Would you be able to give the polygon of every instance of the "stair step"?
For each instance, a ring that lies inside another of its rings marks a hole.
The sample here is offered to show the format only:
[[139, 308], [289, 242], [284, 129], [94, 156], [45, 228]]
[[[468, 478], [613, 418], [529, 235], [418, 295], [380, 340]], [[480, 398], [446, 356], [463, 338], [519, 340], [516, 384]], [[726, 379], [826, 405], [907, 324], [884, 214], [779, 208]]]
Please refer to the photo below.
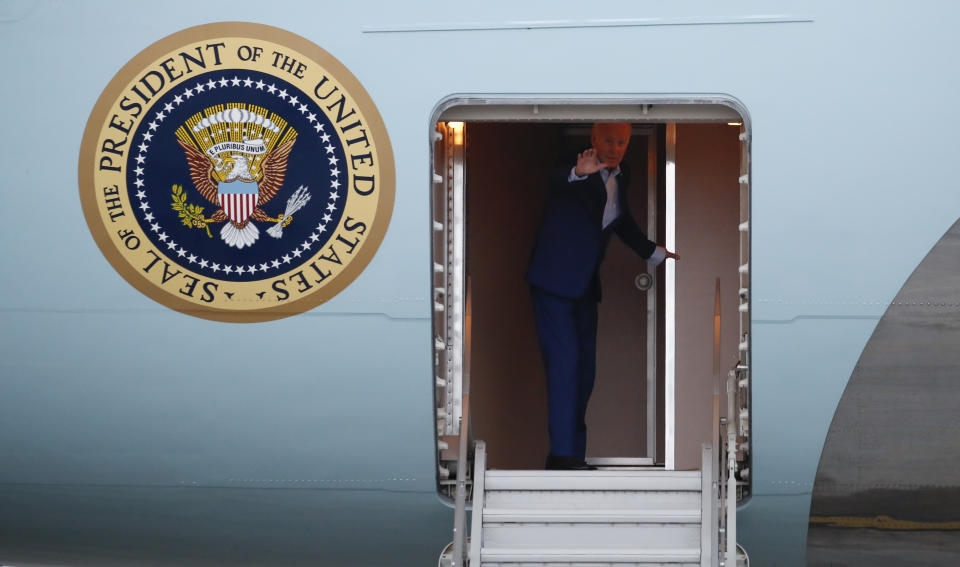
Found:
[[701, 487], [700, 471], [608, 471], [604, 470], [590, 471], [487, 471], [485, 478], [485, 490], [582, 490], [605, 491], [641, 490], [652, 491], [699, 491]]
[[545, 549], [497, 547], [483, 547], [481, 551], [481, 563], [485, 566], [492, 564], [555, 564], [559, 563], [596, 565], [600, 563], [669, 564], [682, 564], [699, 565], [700, 552], [697, 548], [600, 549], [568, 549], [560, 551], [553, 549]]
[[597, 509], [609, 511], [658, 510], [678, 510], [701, 509], [701, 497], [699, 491], [622, 491], [602, 490], [598, 491], [528, 490], [497, 490], [485, 492], [485, 508], [540, 510], [571, 509]]
[[700, 548], [700, 523], [633, 524], [623, 523], [538, 523], [524, 524], [510, 523], [492, 524], [484, 522], [482, 541], [484, 546], [514, 548], [543, 548], [556, 550], [601, 548], [612, 549], [654, 548], [658, 547], [675, 548]]
[[540, 561], [526, 562], [527, 561], [493, 562], [489, 561], [481, 563], [481, 567], [610, 567], [614, 566], [621, 567], [701, 567], [700, 561], [692, 562], [631, 561], [615, 562], [617, 563], [605, 562], [600, 563], [590, 560], [585, 561], [565, 562], [552, 562], [548, 563]]
[[532, 509], [486, 508], [482, 511], [484, 525], [495, 523], [657, 523], [700, 523], [700, 509], [624, 510], [594, 509]]

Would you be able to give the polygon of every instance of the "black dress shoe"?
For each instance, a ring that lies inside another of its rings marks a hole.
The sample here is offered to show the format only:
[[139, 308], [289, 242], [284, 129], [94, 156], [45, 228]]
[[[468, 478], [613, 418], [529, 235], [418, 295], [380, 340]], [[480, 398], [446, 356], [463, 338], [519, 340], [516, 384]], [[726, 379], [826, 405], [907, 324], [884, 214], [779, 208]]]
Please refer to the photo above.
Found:
[[596, 470], [595, 466], [589, 465], [582, 459], [576, 457], [548, 455], [546, 460], [545, 467], [546, 470]]

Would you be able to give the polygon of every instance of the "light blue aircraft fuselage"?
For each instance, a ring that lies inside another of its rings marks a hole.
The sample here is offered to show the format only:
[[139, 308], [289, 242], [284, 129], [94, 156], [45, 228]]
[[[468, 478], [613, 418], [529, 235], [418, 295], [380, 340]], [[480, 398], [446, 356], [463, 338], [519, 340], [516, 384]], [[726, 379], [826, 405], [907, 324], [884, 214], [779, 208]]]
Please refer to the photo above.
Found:
[[[756, 565], [804, 566], [811, 506], [820, 458], [838, 405], [868, 341], [904, 283], [960, 216], [953, 159], [957, 149], [956, 6], [949, 3], [711, 3], [449, 3], [65, 2], [19, 0], [0, 5], [2, 131], [0, 146], [6, 215], [0, 227], [0, 312], [5, 333], [0, 352], [0, 564], [220, 564], [429, 565], [452, 538], [452, 511], [437, 495], [432, 363], [430, 222], [430, 137], [437, 107], [452, 96], [563, 98], [723, 97], [742, 106], [751, 138], [752, 496], [740, 509], [738, 538]], [[178, 313], [147, 298], [115, 273], [91, 237], [77, 197], [77, 155], [88, 116], [104, 87], [130, 58], [158, 39], [193, 25], [234, 20], [268, 24], [301, 35], [339, 58], [364, 85], [383, 117], [396, 163], [396, 198], [387, 234], [371, 263], [347, 289], [309, 312], [271, 322], [244, 324], [214, 322]]]

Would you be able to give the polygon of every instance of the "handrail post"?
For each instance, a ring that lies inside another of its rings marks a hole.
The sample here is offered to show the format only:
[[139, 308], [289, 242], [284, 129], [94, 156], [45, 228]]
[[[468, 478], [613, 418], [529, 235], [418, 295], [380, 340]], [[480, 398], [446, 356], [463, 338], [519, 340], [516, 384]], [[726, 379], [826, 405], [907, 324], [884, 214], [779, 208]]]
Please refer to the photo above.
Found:
[[466, 460], [464, 456], [466, 441], [466, 436], [461, 423], [460, 434], [460, 447], [461, 455], [458, 461], [455, 502], [454, 529], [454, 552], [451, 567], [464, 567], [466, 563], [465, 539], [466, 493], [466, 480], [465, 476]]
[[482, 536], [483, 514], [485, 487], [486, 455], [485, 441], [476, 441], [473, 478], [473, 487], [471, 533], [469, 552], [469, 559], [467, 563], [470, 567], [479, 567], [481, 562]]
[[[461, 419], [458, 430], [459, 435], [458, 444], [457, 479], [455, 499], [454, 534], [454, 553], [451, 567], [465, 567], [467, 563], [466, 528], [466, 475], [468, 464], [468, 453], [471, 435], [470, 424], [470, 368], [472, 305], [470, 283], [468, 278], [465, 292], [466, 304], [463, 323], [465, 335], [461, 372]], [[475, 464], [474, 477], [476, 483], [477, 469]]]
[[701, 457], [701, 554], [700, 563], [701, 567], [713, 567], [715, 559], [713, 540], [716, 530], [715, 521], [713, 515], [714, 506], [712, 468], [713, 455], [712, 444], [703, 443]]
[[720, 429], [723, 420], [720, 416], [720, 385], [718, 379], [714, 383], [713, 404], [713, 434], [711, 439], [712, 457], [710, 464], [711, 479], [710, 496], [712, 505], [716, 506], [716, 515], [711, 517], [712, 524], [710, 534], [711, 565], [718, 565], [720, 543], [721, 539], [720, 534], [722, 527], [723, 512], [722, 505], [723, 501], [722, 496], [724, 485], [721, 478], [725, 469], [719, 464], [723, 454], [722, 436], [725, 432]]
[[737, 445], [735, 419], [733, 419], [735, 407], [734, 399], [735, 389], [735, 372], [731, 371], [727, 381], [728, 415], [726, 435], [727, 439], [727, 458], [726, 467], [727, 471], [726, 516], [726, 546], [725, 563], [726, 567], [736, 567], [736, 459]]
[[465, 397], [462, 408], [462, 417], [461, 417], [458, 453], [457, 479], [455, 499], [454, 532], [454, 553], [451, 567], [465, 567], [467, 554], [466, 545], [466, 477], [468, 442], [469, 397]]

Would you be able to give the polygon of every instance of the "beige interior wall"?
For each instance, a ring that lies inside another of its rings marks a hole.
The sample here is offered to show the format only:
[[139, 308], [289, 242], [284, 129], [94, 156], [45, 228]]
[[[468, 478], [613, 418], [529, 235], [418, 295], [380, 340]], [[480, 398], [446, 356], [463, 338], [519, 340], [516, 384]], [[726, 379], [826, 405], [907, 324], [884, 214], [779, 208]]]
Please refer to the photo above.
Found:
[[[679, 124], [677, 128], [676, 161], [676, 218], [677, 252], [682, 256], [676, 267], [676, 410], [675, 463], [677, 469], [699, 469], [701, 443], [711, 443], [713, 428], [713, 388], [738, 359], [737, 295], [738, 291], [739, 157], [738, 128], [724, 124]], [[714, 314], [717, 277], [721, 279], [721, 335], [720, 378], [714, 371]], [[721, 385], [719, 392], [724, 396], [725, 386]]]
[[[471, 383], [472, 424], [476, 439], [486, 440], [490, 468], [541, 468], [548, 449], [545, 378], [533, 320], [525, 272], [548, 187], [548, 174], [563, 156], [588, 143], [589, 126], [572, 131], [565, 125], [509, 123], [468, 123], [466, 136], [467, 166], [467, 265], [471, 283], [472, 306]], [[604, 300], [599, 307], [598, 373], [588, 412], [588, 456], [643, 456], [645, 451], [645, 296], [634, 287], [633, 279], [645, 264], [616, 239], [611, 244], [602, 272]], [[646, 217], [646, 147], [642, 141], [631, 146], [625, 159], [630, 162], [633, 175], [631, 207], [638, 220]]]
[[467, 268], [471, 282], [472, 309], [471, 386], [472, 424], [475, 438], [486, 440], [489, 468], [512, 469], [541, 469], [548, 450], [545, 384], [525, 273], [547, 187], [547, 174], [554, 165], [559, 146], [559, 127], [554, 125], [469, 123], [466, 130], [467, 170]]

